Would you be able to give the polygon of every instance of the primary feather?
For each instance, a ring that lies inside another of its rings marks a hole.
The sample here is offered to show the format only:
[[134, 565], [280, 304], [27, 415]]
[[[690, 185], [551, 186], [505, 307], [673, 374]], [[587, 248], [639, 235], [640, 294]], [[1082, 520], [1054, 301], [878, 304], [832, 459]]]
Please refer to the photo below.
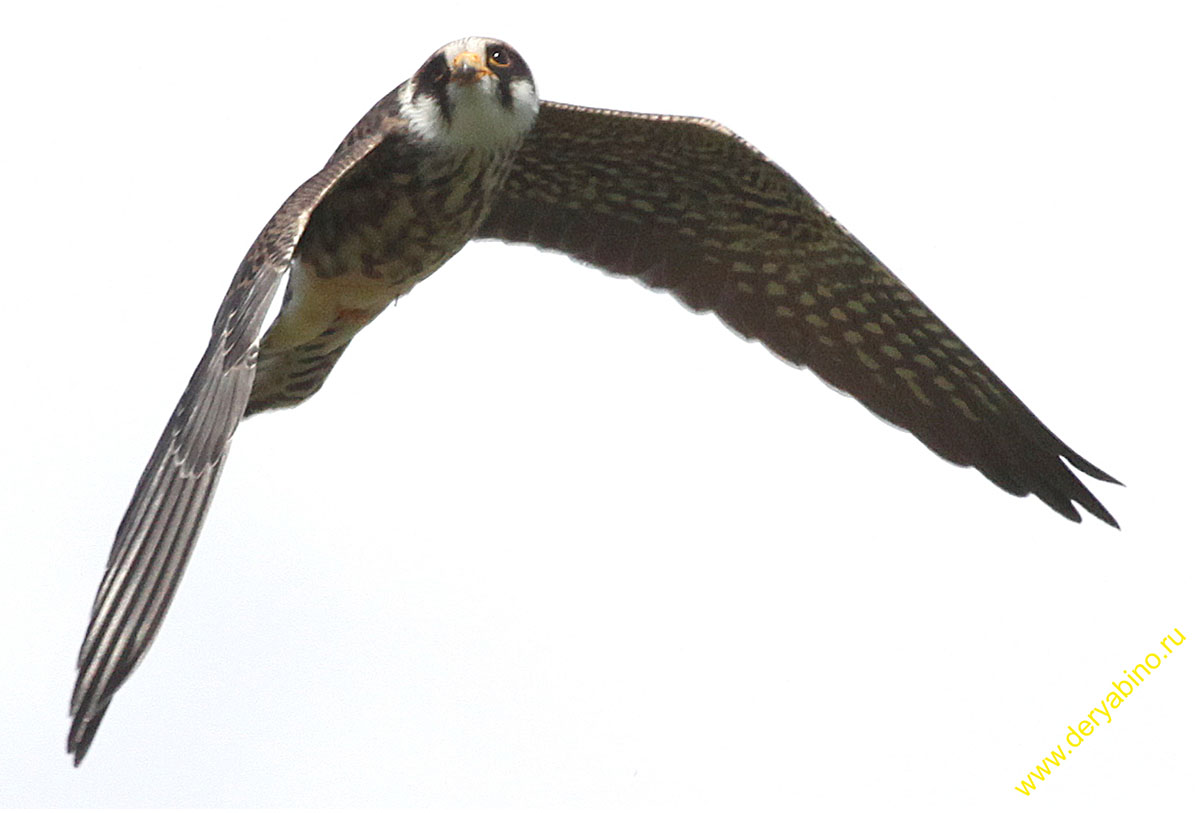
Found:
[[[1106, 482], [1115, 480], [1067, 447], [888, 269], [830, 216], [786, 173], [724, 127], [706, 120], [587, 109], [538, 100], [528, 68], [515, 50], [495, 40], [468, 38], [439, 49], [410, 80], [385, 97], [355, 126], [322, 170], [298, 189], [269, 221], [239, 267], [214, 323], [211, 341], [153, 453], [118, 530], [79, 657], [68, 749], [80, 763], [116, 691], [140, 661], [158, 631], [196, 540], [236, 427], [245, 415], [301, 402], [319, 389], [358, 331], [475, 237], [530, 243], [670, 292], [693, 310], [714, 312], [732, 328], [796, 365], [805, 365], [953, 463], [973, 466], [1011, 494], [1035, 494], [1062, 515], [1079, 521], [1078, 505], [1115, 527], [1115, 521], [1066, 464]], [[259, 341], [259, 333], [280, 280], [291, 272], [279, 315]]]

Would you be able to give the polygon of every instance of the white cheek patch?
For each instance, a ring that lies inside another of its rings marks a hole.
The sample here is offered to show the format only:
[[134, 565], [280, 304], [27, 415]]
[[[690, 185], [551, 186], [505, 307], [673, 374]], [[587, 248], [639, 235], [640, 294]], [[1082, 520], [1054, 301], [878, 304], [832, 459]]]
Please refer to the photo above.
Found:
[[533, 84], [529, 81], [516, 81], [511, 84], [512, 106], [509, 112], [516, 123], [522, 130], [523, 134], [528, 132], [532, 127], [539, 108], [539, 101]]
[[446, 122], [443, 116], [443, 112], [437, 102], [433, 97], [423, 95], [414, 97], [410, 89], [406, 99], [402, 99], [401, 106], [406, 108], [413, 132], [424, 140], [442, 140], [446, 135]]

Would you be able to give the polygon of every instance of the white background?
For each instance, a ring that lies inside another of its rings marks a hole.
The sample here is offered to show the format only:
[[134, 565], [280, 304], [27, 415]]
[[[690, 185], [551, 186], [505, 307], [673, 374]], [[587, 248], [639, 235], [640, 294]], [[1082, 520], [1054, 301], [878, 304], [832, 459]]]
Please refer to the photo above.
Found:
[[[1187, 5], [833, 3], [581, 6], [396, 2], [384, 4], [69, 7], [5, 13], [0, 54], [4, 98], [2, 224], [5, 379], [0, 497], [0, 803], [15, 805], [719, 805], [727, 809], [1174, 809], [1196, 795], [1200, 619], [1196, 597], [1196, 23]], [[703, 115], [725, 122], [785, 167], [904, 279], [1068, 443], [1128, 486], [1092, 485], [1125, 529], [1065, 521], [1038, 502], [1005, 495], [976, 473], [948, 465], [850, 400], [661, 294], [528, 248], [474, 244], [365, 331], [312, 402], [248, 422], [239, 433], [200, 544], [159, 641], [114, 703], [88, 758], [77, 771], [63, 752], [74, 658], [113, 534], [142, 466], [205, 344], [212, 316], [241, 256], [280, 201], [319, 166], [358, 117], [445, 41], [474, 33], [505, 37], [528, 59], [544, 98], [625, 109]], [[1189, 640], [1027, 800], [1012, 788], [1123, 676], [1177, 626]]]

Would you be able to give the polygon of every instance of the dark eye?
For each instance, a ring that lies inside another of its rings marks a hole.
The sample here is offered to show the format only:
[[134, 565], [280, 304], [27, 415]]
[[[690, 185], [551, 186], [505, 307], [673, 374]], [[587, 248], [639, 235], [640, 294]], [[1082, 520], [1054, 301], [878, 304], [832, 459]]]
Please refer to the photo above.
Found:
[[488, 62], [490, 67], [497, 68], [506, 68], [510, 66], [512, 61], [508, 49], [501, 46], [493, 46], [489, 51]]

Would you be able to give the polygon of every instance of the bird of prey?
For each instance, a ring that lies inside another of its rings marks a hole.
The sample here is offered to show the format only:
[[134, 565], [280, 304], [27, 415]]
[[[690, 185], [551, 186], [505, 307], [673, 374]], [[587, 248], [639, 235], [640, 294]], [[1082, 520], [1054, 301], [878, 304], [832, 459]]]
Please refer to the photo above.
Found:
[[[357, 332], [474, 238], [535, 244], [670, 293], [696, 312], [713, 311], [736, 332], [811, 370], [953, 463], [976, 468], [1001, 488], [1015, 495], [1034, 494], [1062, 515], [1079, 522], [1077, 505], [1115, 527], [1116, 521], [1065, 463], [1096, 479], [1117, 482], [1065, 445], [914, 294], [786, 173], [734, 133], [711, 120], [594, 109], [538, 100], [529, 67], [513, 48], [497, 39], [467, 38], [441, 48], [356, 124], [320, 171], [296, 190], [268, 222], [245, 256], [216, 315], [210, 342], [147, 464], [117, 533], [78, 660], [68, 747], [77, 764], [83, 759], [114, 694], [147, 651], [163, 620], [187, 563], [235, 431], [244, 416], [297, 404], [316, 393]], [[283, 276], [289, 277], [278, 314], [265, 333], [259, 334]]]

